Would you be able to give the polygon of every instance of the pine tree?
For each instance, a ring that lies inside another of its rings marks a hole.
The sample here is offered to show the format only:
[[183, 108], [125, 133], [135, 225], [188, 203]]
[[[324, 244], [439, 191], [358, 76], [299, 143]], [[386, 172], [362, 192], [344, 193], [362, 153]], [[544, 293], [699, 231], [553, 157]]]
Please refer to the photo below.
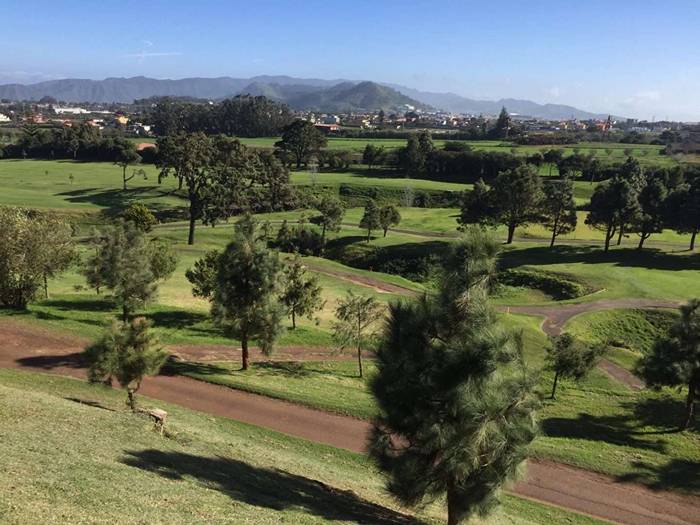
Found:
[[588, 348], [568, 332], [555, 337], [550, 337], [550, 343], [547, 349], [546, 363], [548, 369], [555, 373], [550, 398], [555, 399], [557, 385], [560, 378], [570, 378], [578, 381], [586, 377], [596, 365], [605, 348], [601, 346]]
[[543, 197], [540, 206], [540, 220], [545, 227], [552, 232], [550, 244], [551, 249], [554, 245], [555, 241], [558, 236], [563, 234], [567, 234], [575, 231], [577, 223], [576, 206], [573, 194], [573, 182], [567, 178], [557, 181], [547, 181], [543, 186]]
[[94, 287], [100, 286], [110, 289], [115, 300], [121, 306], [123, 321], [127, 321], [133, 311], [156, 298], [157, 290], [157, 281], [165, 279], [175, 270], [176, 259], [170, 247], [156, 243], [152, 246], [145, 236], [143, 232], [130, 223], [119, 223], [100, 238], [95, 255], [89, 258], [84, 273], [89, 284]]
[[366, 241], [369, 242], [371, 238], [371, 234], [372, 230], [377, 229], [381, 227], [380, 216], [380, 212], [378, 207], [374, 200], [370, 199], [365, 207], [363, 215], [359, 224], [359, 227], [367, 230], [367, 237]]
[[355, 348], [357, 357], [359, 377], [363, 378], [363, 371], [362, 352], [370, 346], [374, 335], [372, 328], [377, 321], [381, 314], [381, 307], [375, 298], [370, 296], [356, 295], [352, 291], [348, 291], [347, 295], [339, 301], [336, 311], [336, 320], [333, 325], [333, 335], [337, 345], [342, 349], [347, 348]]
[[[311, 222], [317, 225], [321, 226], [321, 238], [322, 246], [325, 247], [327, 231], [331, 231], [336, 232], [340, 230], [342, 221], [345, 211], [343, 204], [340, 200], [332, 196], [327, 195], [319, 199], [315, 207], [319, 211], [319, 215], [311, 218]], [[285, 227], [286, 221], [283, 225]]]
[[535, 169], [527, 165], [523, 165], [500, 173], [494, 181], [489, 194], [494, 220], [507, 226], [507, 244], [512, 243], [515, 230], [518, 226], [523, 226], [536, 219], [542, 193], [540, 178]]
[[379, 222], [382, 229], [384, 233], [384, 237], [386, 237], [388, 229], [392, 226], [396, 226], [400, 223], [401, 219], [400, 213], [396, 207], [392, 205], [385, 205], [380, 208], [379, 213]]
[[150, 323], [145, 318], [139, 317], [127, 322], [121, 323], [114, 321], [97, 341], [85, 349], [84, 355], [89, 367], [88, 376], [90, 382], [111, 382], [112, 377], [116, 378], [119, 383], [127, 392], [129, 406], [133, 411], [136, 407], [135, 394], [139, 389], [144, 377], [157, 374], [169, 356], [166, 350], [160, 347], [156, 338], [150, 330]]
[[370, 385], [379, 409], [369, 443], [369, 454], [388, 477], [387, 487], [403, 504], [417, 505], [447, 497], [448, 525], [455, 525], [475, 513], [484, 515], [497, 504], [499, 489], [516, 475], [537, 429], [534, 414], [538, 401], [533, 393], [534, 381], [523, 367], [522, 337], [508, 333], [497, 323], [495, 314], [488, 305], [489, 276], [495, 266], [496, 242], [482, 233], [453, 248], [435, 295], [392, 304], [377, 353], [377, 372]]
[[684, 418], [680, 426], [682, 430], [688, 429], [693, 422], [695, 405], [700, 396], [700, 299], [693, 299], [680, 308], [681, 315], [679, 320], [671, 328], [667, 334], [657, 340], [651, 352], [644, 356], [640, 365], [640, 371], [647, 384], [657, 389], [663, 386], [687, 388], [686, 407]]
[[240, 340], [242, 351], [242, 370], [248, 370], [249, 342], [254, 339], [258, 342], [264, 354], [270, 355], [274, 348], [274, 344], [281, 331], [282, 307], [278, 300], [278, 282], [280, 274], [280, 265], [277, 253], [269, 250], [259, 234], [257, 224], [249, 215], [236, 222], [234, 237], [220, 256], [218, 263], [215, 289], [212, 298], [212, 313], [217, 324], [222, 327], [227, 334]]
[[306, 316], [310, 317], [317, 311], [323, 308], [324, 302], [321, 297], [321, 289], [318, 276], [308, 274], [305, 267], [302, 262], [300, 256], [296, 255], [292, 261], [286, 265], [283, 274], [283, 288], [280, 298], [281, 302], [285, 305], [292, 320], [292, 328], [296, 329], [296, 318], [299, 316]]

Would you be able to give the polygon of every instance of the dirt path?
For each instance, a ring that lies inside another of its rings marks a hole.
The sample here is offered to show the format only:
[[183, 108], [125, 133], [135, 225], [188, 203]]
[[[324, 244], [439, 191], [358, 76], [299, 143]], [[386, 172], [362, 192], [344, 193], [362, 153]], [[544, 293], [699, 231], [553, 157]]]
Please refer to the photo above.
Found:
[[[527, 478], [514, 486], [513, 491], [522, 496], [619, 523], [639, 525], [666, 524], [673, 525], [700, 524], [700, 497], [666, 492], [657, 492], [636, 484], [617, 482], [611, 478], [571, 467], [550, 462], [532, 460], [529, 464]], [[196, 410], [268, 428], [313, 441], [362, 453], [369, 426], [366, 422], [310, 409], [289, 403], [177, 376], [161, 376], [146, 379], [142, 391], [144, 395]], [[0, 367], [16, 367], [84, 378], [85, 373], [80, 365], [78, 352], [83, 348], [79, 339], [55, 334], [40, 327], [4, 320], [0, 324]]]
[[[564, 325], [573, 317], [583, 313], [613, 309], [644, 308], [676, 308], [680, 303], [666, 300], [626, 298], [622, 299], [604, 299], [596, 301], [583, 303], [554, 305], [530, 305], [503, 307], [501, 309], [508, 312], [540, 316], [544, 317], [541, 328], [548, 335], [559, 335]], [[607, 359], [602, 359], [599, 365], [600, 368], [614, 379], [634, 390], [642, 390], [645, 386], [644, 382], [626, 369]]]

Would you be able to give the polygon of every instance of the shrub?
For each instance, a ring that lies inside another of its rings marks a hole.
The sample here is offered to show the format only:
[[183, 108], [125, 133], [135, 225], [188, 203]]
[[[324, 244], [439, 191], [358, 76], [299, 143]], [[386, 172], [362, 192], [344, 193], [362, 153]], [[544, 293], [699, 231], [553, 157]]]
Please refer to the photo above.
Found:
[[556, 300], [561, 300], [578, 298], [591, 292], [590, 288], [583, 284], [574, 280], [569, 275], [526, 268], [519, 269], [509, 269], [504, 271], [499, 274], [499, 282], [506, 285], [532, 288], [542, 291]]

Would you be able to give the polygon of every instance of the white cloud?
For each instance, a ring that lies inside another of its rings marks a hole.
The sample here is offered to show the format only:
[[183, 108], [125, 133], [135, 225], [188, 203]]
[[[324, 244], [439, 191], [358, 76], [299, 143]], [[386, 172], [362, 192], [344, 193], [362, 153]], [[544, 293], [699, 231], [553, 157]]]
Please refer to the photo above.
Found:
[[551, 87], [546, 91], [548, 95], [554, 98], [558, 98], [560, 96], [561, 92], [560, 87], [555, 85]]

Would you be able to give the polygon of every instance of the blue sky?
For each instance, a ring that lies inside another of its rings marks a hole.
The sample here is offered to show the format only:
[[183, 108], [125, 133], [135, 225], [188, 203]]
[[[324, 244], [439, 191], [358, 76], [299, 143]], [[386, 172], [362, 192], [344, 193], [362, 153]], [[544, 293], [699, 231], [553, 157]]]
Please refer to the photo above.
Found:
[[469, 97], [492, 99], [508, 97], [574, 105], [583, 109], [647, 118], [700, 120], [700, 0], [670, 0], [446, 1], [340, 0], [274, 1], [94, 0], [32, 1], [4, 0], [0, 6], [0, 83], [37, 81], [62, 77], [95, 78], [142, 75], [160, 78], [227, 76], [242, 77], [267, 74], [393, 82], [424, 90], [450, 91]]

